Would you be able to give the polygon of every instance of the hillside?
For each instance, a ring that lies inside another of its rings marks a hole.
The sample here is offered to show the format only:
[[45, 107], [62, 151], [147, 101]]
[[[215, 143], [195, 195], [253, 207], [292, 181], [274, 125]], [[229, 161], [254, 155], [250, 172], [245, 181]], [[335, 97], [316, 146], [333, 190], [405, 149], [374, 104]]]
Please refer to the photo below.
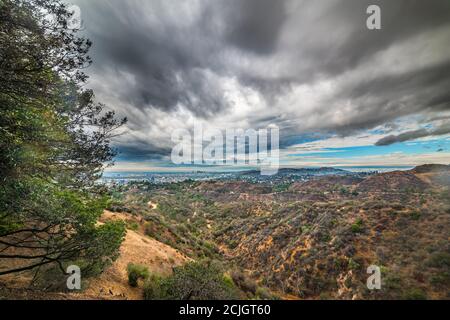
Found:
[[138, 288], [131, 288], [128, 283], [127, 269], [128, 263], [143, 265], [147, 267], [150, 272], [160, 274], [170, 274], [173, 267], [179, 266], [190, 260], [184, 255], [171, 247], [146, 236], [141, 232], [142, 228], [138, 219], [129, 215], [121, 213], [121, 214], [106, 211], [101, 221], [116, 220], [122, 220], [129, 224], [134, 223], [140, 227], [135, 230], [127, 230], [127, 234], [120, 250], [120, 257], [100, 277], [90, 281], [88, 289], [82, 294], [89, 296], [102, 299], [113, 299], [117, 298], [124, 299], [142, 299], [142, 291]]
[[358, 186], [357, 190], [360, 192], [401, 192], [405, 191], [418, 192], [422, 192], [431, 186], [429, 184], [423, 181], [416, 175], [412, 172], [396, 171], [395, 172], [391, 172], [379, 174], [368, 178], [361, 182]]
[[443, 186], [450, 187], [450, 166], [446, 165], [426, 165], [415, 168], [412, 171], [415, 175], [424, 181], [431, 184], [438, 186]]
[[[335, 175], [315, 177], [308, 181], [277, 184], [253, 183], [242, 181], [191, 181], [152, 186], [135, 183], [112, 190], [115, 200], [110, 206], [115, 212], [106, 211], [99, 223], [118, 219], [126, 222], [129, 229], [118, 260], [98, 278], [91, 280], [87, 290], [69, 298], [122, 299], [138, 299], [142, 297], [142, 289], [132, 289], [127, 282], [126, 268], [129, 262], [147, 266], [152, 273], [169, 274], [173, 268], [190, 260], [213, 259], [224, 264], [232, 280], [247, 298], [261, 297], [261, 292], [267, 292], [264, 296], [303, 299], [448, 299], [450, 254], [448, 235], [450, 228], [450, 201], [446, 167], [426, 166], [411, 170], [370, 175], [365, 178], [349, 175]], [[378, 265], [382, 271], [382, 290], [370, 292], [365, 285], [367, 277], [366, 269], [370, 265]]]
[[449, 172], [450, 170], [450, 165], [436, 164], [429, 164], [425, 165], [419, 166], [410, 171], [416, 174], [427, 173], [436, 173]]
[[[153, 210], [149, 215], [153, 226], [159, 221], [159, 228], [153, 227], [152, 232], [155, 237], [186, 252], [193, 257], [205, 255], [227, 260], [231, 268], [241, 268], [250, 278], [279, 292], [301, 298], [335, 298], [339, 299], [386, 298], [410, 298], [416, 294], [431, 298], [447, 298], [448, 278], [447, 268], [449, 251], [447, 232], [450, 228], [448, 194], [445, 184], [433, 184], [412, 170], [371, 175], [364, 179], [352, 176], [330, 176], [318, 177], [306, 182], [294, 183], [284, 188], [244, 182], [189, 182], [145, 192], [134, 198], [134, 204], [150, 200], [159, 203], [158, 210]], [[372, 264], [380, 265], [385, 273], [384, 289], [379, 292], [370, 292], [365, 288], [366, 268]], [[135, 206], [133, 210], [140, 211], [139, 206]]]
[[[129, 263], [145, 265], [151, 272], [164, 275], [165, 274], [171, 274], [172, 268], [186, 263], [189, 259], [184, 255], [171, 247], [146, 236], [137, 227], [137, 230], [128, 229], [126, 237], [121, 247], [119, 258], [107, 269], [98, 277], [92, 279], [84, 283], [85, 290], [81, 293], [53, 293], [51, 292], [43, 293], [38, 290], [24, 290], [28, 285], [30, 279], [29, 274], [25, 273], [17, 276], [0, 279], [0, 299], [2, 296], [10, 299], [20, 299], [24, 298], [31, 299], [94, 299], [107, 300], [114, 299], [138, 300], [142, 299], [142, 288], [133, 288], [128, 284], [127, 267]], [[140, 220], [133, 216], [123, 213], [113, 213], [106, 210], [99, 223], [114, 220], [120, 220], [125, 222], [129, 225], [139, 226]]]

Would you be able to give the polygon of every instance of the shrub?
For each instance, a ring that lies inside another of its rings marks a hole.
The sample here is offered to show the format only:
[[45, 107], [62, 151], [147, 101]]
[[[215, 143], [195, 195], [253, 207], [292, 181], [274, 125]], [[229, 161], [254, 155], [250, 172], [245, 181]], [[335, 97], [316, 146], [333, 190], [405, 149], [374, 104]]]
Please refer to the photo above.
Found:
[[320, 240], [323, 242], [330, 242], [331, 240], [331, 235], [329, 234], [323, 234], [322, 236], [321, 234]]
[[106, 204], [106, 209], [112, 212], [125, 212], [128, 208], [127, 204], [124, 200], [123, 194], [120, 192], [116, 191], [112, 191], [111, 197], [108, 200]]
[[230, 249], [234, 249], [238, 247], [239, 245], [239, 241], [237, 240], [231, 240], [228, 242], [228, 246]]
[[243, 291], [251, 294], [255, 296], [257, 288], [256, 282], [246, 276], [243, 272], [239, 271], [236, 270], [231, 273], [231, 276], [235, 284]]
[[327, 292], [322, 292], [321, 294], [320, 292], [319, 299], [322, 300], [332, 300], [332, 299], [331, 295]]
[[431, 275], [430, 281], [433, 286], [440, 287], [446, 287], [446, 286], [450, 287], [450, 273], [448, 272], [444, 272], [436, 274], [432, 276]]
[[363, 230], [363, 221], [362, 219], [358, 219], [351, 227], [352, 232], [355, 233], [361, 233]]
[[384, 285], [385, 287], [390, 290], [400, 290], [402, 287], [403, 282], [402, 278], [394, 274], [389, 274], [389, 273], [385, 276]]
[[438, 268], [449, 268], [450, 266], [450, 254], [449, 254], [445, 252], [437, 252], [439, 253], [434, 253], [429, 259], [427, 264], [431, 267]]
[[418, 288], [408, 289], [404, 294], [403, 297], [406, 300], [426, 300], [427, 298], [427, 297], [426, 293], [422, 290]]
[[128, 281], [131, 287], [138, 287], [138, 280], [140, 279], [144, 280], [148, 278], [149, 276], [149, 272], [147, 267], [141, 265], [133, 264], [129, 263], [127, 268], [128, 276]]
[[127, 222], [127, 228], [131, 230], [136, 231], [139, 229], [139, 225], [138, 223], [134, 221], [129, 221], [131, 222]]
[[146, 282], [144, 289], [144, 298], [150, 300], [157, 300], [161, 299], [174, 300], [224, 300], [237, 298], [237, 290], [233, 282], [231, 282], [225, 277], [221, 268], [217, 263], [210, 261], [205, 261], [201, 262], [192, 262], [180, 267], [174, 268], [173, 274], [166, 278], [155, 276], [150, 277]]
[[144, 285], [144, 300], [160, 300], [169, 299], [169, 295], [168, 290], [170, 281], [168, 281], [162, 277], [158, 275], [152, 274], [146, 281]]
[[232, 278], [228, 274], [224, 274], [223, 279], [223, 281], [224, 285], [230, 288], [234, 288], [235, 286], [235, 284]]
[[360, 264], [353, 259], [351, 257], [348, 262], [348, 268], [351, 270], [356, 270], [360, 268]]
[[270, 290], [264, 287], [258, 287], [256, 290], [256, 298], [263, 300], [277, 300], [278, 298], [270, 292]]
[[303, 225], [305, 226], [301, 226], [301, 234], [308, 234], [311, 230], [311, 226], [309, 225]]
[[414, 212], [411, 212], [410, 216], [412, 220], [419, 220], [421, 216], [421, 213], [417, 211], [412, 211]]
[[149, 221], [151, 222], [147, 222], [144, 227], [144, 233], [145, 235], [158, 240], [160, 238], [160, 234], [162, 233], [160, 229], [162, 228], [162, 223], [159, 227], [159, 222], [157, 222]]

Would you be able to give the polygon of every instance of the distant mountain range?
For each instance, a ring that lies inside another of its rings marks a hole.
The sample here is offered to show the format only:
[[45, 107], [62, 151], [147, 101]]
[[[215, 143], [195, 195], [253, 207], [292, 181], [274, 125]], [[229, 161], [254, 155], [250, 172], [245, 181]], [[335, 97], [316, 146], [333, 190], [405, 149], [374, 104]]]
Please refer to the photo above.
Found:
[[[277, 183], [289, 183], [297, 181], [306, 181], [323, 176], [347, 176], [363, 178], [378, 173], [374, 168], [361, 171], [353, 171], [330, 167], [322, 167], [320, 168], [280, 168], [276, 174], [266, 176], [262, 175], [260, 170], [209, 172], [205, 171], [187, 172], [107, 172], [102, 179], [103, 182], [109, 182], [120, 181], [121, 183], [129, 181], [148, 181], [152, 183], [171, 183], [189, 180], [199, 181], [212, 180], [238, 180], [256, 183], [266, 182]], [[412, 173], [443, 172], [448, 171], [449, 166], [445, 165], [423, 165], [410, 170]], [[393, 169], [385, 172], [396, 172], [395, 168], [391, 168]], [[400, 170], [404, 173], [408, 170]]]
[[[347, 174], [351, 174], [351, 172], [346, 170], [339, 169], [328, 167], [323, 167], [321, 168], [283, 168], [279, 169], [277, 175], [334, 175]], [[259, 175], [262, 173], [258, 170], [252, 170], [250, 171], [246, 171], [237, 173], [240, 175]]]

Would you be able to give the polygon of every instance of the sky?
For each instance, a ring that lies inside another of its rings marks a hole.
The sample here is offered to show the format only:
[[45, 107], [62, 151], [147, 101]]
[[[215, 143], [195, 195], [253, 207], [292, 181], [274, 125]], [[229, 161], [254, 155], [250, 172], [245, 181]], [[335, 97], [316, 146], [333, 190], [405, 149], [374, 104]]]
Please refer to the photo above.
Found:
[[[450, 163], [450, 1], [446, 0], [384, 0], [276, 0], [71, 0], [80, 7], [84, 34], [94, 42], [90, 54], [94, 62], [85, 72], [90, 76], [87, 86], [95, 91], [97, 99], [129, 120], [112, 144], [119, 152], [114, 170], [157, 170], [175, 167], [169, 158], [175, 143], [171, 140], [172, 132], [182, 129], [192, 131], [195, 122], [207, 129], [248, 128], [259, 129], [274, 125], [280, 127], [280, 164], [285, 167], [324, 166], [413, 166], [428, 163]], [[381, 9], [381, 30], [368, 30], [366, 7], [376, 3]]]

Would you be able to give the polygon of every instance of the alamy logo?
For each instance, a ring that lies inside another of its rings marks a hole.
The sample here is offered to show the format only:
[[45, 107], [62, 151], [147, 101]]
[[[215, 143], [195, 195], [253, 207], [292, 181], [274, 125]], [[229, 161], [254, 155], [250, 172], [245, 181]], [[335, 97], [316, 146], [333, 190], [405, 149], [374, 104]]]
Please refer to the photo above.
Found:
[[372, 274], [368, 277], [367, 282], [367, 288], [370, 290], [380, 290], [381, 288], [381, 271], [380, 267], [375, 265], [372, 265], [368, 267], [367, 272], [368, 274]]
[[193, 133], [183, 129], [175, 130], [172, 135], [172, 140], [176, 145], [172, 150], [171, 159], [174, 164], [179, 165], [217, 165], [240, 166], [248, 166], [260, 168], [261, 175], [274, 175], [278, 173], [279, 165], [279, 128], [273, 125], [265, 129], [256, 130], [252, 129], [225, 129], [225, 136], [220, 129], [210, 129], [204, 130], [201, 124], [195, 123]]
[[79, 267], [75, 265], [72, 265], [67, 268], [66, 272], [70, 275], [67, 279], [66, 284], [68, 289], [71, 290], [81, 290], [81, 271]]
[[367, 19], [366, 24], [368, 29], [371, 30], [380, 30], [381, 28], [381, 10], [379, 6], [377, 5], [370, 5], [367, 9], [366, 13], [370, 15]]

